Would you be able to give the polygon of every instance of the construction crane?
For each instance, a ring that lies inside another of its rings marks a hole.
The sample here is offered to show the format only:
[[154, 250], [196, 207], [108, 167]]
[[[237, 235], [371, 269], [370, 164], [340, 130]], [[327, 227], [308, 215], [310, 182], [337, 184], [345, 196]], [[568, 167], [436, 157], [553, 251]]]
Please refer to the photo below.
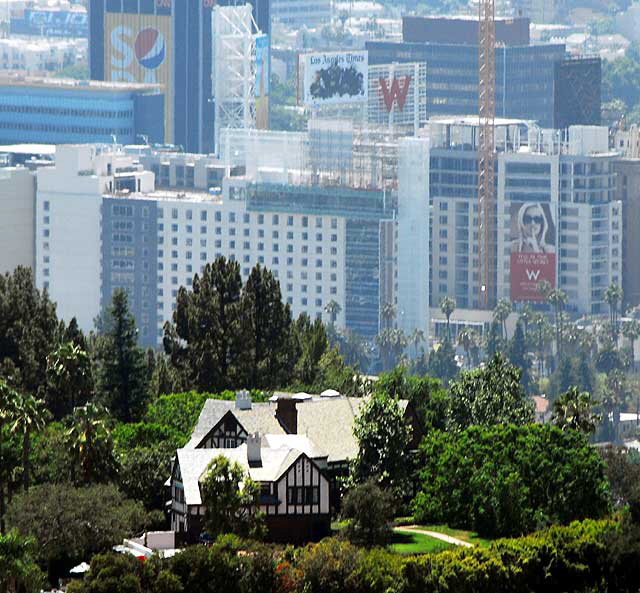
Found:
[[496, 210], [494, 126], [495, 122], [495, 48], [496, 44], [494, 0], [478, 0], [479, 12], [478, 39], [478, 72], [479, 76], [478, 89], [479, 111], [478, 144], [478, 189], [479, 245], [479, 303], [481, 308], [493, 308], [496, 301], [497, 262], [496, 243]]

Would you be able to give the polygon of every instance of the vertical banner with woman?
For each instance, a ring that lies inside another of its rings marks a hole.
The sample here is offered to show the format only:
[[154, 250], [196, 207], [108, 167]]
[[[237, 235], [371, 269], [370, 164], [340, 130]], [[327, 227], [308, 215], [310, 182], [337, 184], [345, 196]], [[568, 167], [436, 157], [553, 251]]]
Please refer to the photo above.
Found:
[[540, 293], [539, 286], [542, 281], [546, 281], [554, 288], [556, 284], [556, 226], [554, 213], [550, 203], [534, 202], [512, 202], [510, 209], [511, 237], [510, 274], [510, 296], [512, 301], [537, 301], [544, 300], [544, 296]]

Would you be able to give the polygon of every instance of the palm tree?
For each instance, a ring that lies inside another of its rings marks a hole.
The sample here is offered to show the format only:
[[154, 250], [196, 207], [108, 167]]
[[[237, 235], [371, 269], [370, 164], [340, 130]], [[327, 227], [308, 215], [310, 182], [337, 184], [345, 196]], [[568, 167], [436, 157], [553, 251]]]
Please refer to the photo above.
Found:
[[77, 345], [72, 342], [64, 342], [47, 357], [47, 376], [49, 387], [47, 391], [47, 402], [56, 419], [60, 419], [72, 412], [76, 406], [86, 403], [92, 391], [91, 364], [89, 355]]
[[610, 321], [613, 334], [613, 339], [617, 342], [619, 330], [618, 323], [618, 306], [622, 303], [623, 293], [621, 288], [618, 285], [612, 284], [605, 290], [604, 297], [609, 307], [610, 313]]
[[523, 306], [519, 317], [520, 321], [522, 321], [525, 337], [529, 336], [528, 335], [529, 326], [533, 319], [534, 313], [528, 303]]
[[388, 302], [383, 305], [381, 310], [381, 314], [383, 321], [383, 325], [384, 329], [389, 329], [391, 328], [396, 317], [396, 307], [392, 302]]
[[469, 335], [471, 339], [470, 346], [470, 353], [472, 362], [472, 366], [478, 366], [480, 358], [480, 350], [482, 343], [482, 339], [479, 333], [474, 329], [470, 329]]
[[440, 304], [440, 308], [442, 312], [446, 318], [447, 336], [449, 341], [451, 340], [450, 327], [450, 318], [455, 310], [456, 306], [456, 301], [448, 296], [442, 298]]
[[425, 341], [425, 336], [423, 331], [415, 328], [412, 332], [409, 338], [414, 347], [415, 353], [415, 358], [418, 358], [418, 352], [419, 344]]
[[618, 442], [618, 430], [621, 410], [625, 408], [629, 395], [628, 388], [625, 375], [620, 370], [614, 369], [607, 375], [603, 392], [602, 403], [606, 413], [608, 422], [610, 417], [613, 419], [613, 437], [614, 442]]
[[622, 327], [622, 332], [625, 338], [629, 340], [631, 349], [631, 354], [632, 368], [635, 368], [635, 351], [634, 346], [635, 342], [640, 336], [640, 322], [635, 319], [632, 320], [624, 323]]
[[331, 322], [331, 325], [334, 325], [338, 315], [342, 312], [342, 308], [338, 302], [332, 299], [325, 305], [324, 309], [327, 314], [329, 314]]
[[407, 338], [403, 331], [399, 329], [384, 329], [376, 338], [376, 342], [380, 350], [385, 371], [391, 369], [396, 363], [398, 358], [407, 346]]
[[106, 422], [107, 411], [101, 406], [89, 402], [84, 406], [75, 408], [71, 420], [71, 424], [66, 433], [66, 442], [72, 452], [75, 463], [73, 469], [72, 481], [76, 481], [78, 478], [75, 474], [76, 468], [80, 468], [80, 482], [85, 484], [94, 481], [101, 481], [109, 478], [114, 469], [113, 451], [110, 431]]
[[593, 408], [596, 403], [588, 392], [579, 392], [578, 388], [574, 386], [557, 398], [553, 405], [552, 422], [557, 426], [563, 430], [571, 429], [590, 435], [594, 433], [601, 420], [601, 416], [593, 412]]
[[567, 294], [561, 289], [553, 289], [548, 293], [547, 298], [548, 303], [554, 308], [555, 327], [556, 335], [556, 356], [561, 352], [563, 335], [562, 318], [562, 311], [567, 301]]
[[22, 436], [22, 473], [23, 488], [25, 492], [28, 490], [29, 486], [31, 438], [32, 433], [43, 430], [49, 417], [49, 413], [45, 406], [44, 401], [35, 398], [31, 395], [20, 396], [17, 401], [11, 428], [12, 433], [18, 435]]
[[535, 330], [535, 346], [537, 351], [538, 365], [538, 376], [543, 378], [544, 372], [544, 361], [550, 334], [550, 327], [545, 316], [541, 312], [534, 315], [531, 323]]
[[0, 378], [0, 534], [5, 534], [5, 521], [4, 519], [6, 510], [5, 485], [9, 481], [6, 473], [9, 469], [4, 459], [2, 438], [5, 426], [13, 419], [17, 401], [19, 397], [18, 393], [2, 378]]
[[501, 326], [502, 330], [502, 336], [505, 341], [509, 338], [508, 337], [506, 325], [506, 321], [510, 314], [512, 310], [512, 306], [511, 302], [505, 299], [500, 299], [497, 303], [494, 309], [493, 316], [494, 320], [498, 322]]
[[467, 368], [471, 369], [471, 358], [470, 353], [472, 346], [473, 337], [472, 334], [473, 330], [465, 326], [459, 333], [457, 339], [458, 345], [463, 348], [465, 352], [465, 356], [467, 364]]

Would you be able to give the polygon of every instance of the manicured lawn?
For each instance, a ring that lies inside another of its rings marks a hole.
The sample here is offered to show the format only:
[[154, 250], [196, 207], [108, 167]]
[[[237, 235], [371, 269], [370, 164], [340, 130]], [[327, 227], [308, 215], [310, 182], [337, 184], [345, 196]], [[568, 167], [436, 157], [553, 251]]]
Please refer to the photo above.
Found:
[[491, 544], [491, 540], [482, 538], [475, 532], [451, 528], [446, 525], [420, 525], [418, 528], [445, 534], [481, 547], [487, 547]]
[[394, 552], [399, 554], [408, 555], [432, 553], [436, 553], [450, 549], [455, 546], [423, 534], [418, 533], [394, 532], [390, 548]]

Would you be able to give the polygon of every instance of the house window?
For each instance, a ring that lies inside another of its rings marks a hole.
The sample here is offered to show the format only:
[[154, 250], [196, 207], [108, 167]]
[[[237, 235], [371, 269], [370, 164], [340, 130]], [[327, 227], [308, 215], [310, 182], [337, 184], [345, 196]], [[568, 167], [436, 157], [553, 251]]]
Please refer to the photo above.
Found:
[[319, 486], [296, 486], [294, 487], [289, 487], [287, 491], [287, 503], [290, 505], [300, 505], [319, 504]]

